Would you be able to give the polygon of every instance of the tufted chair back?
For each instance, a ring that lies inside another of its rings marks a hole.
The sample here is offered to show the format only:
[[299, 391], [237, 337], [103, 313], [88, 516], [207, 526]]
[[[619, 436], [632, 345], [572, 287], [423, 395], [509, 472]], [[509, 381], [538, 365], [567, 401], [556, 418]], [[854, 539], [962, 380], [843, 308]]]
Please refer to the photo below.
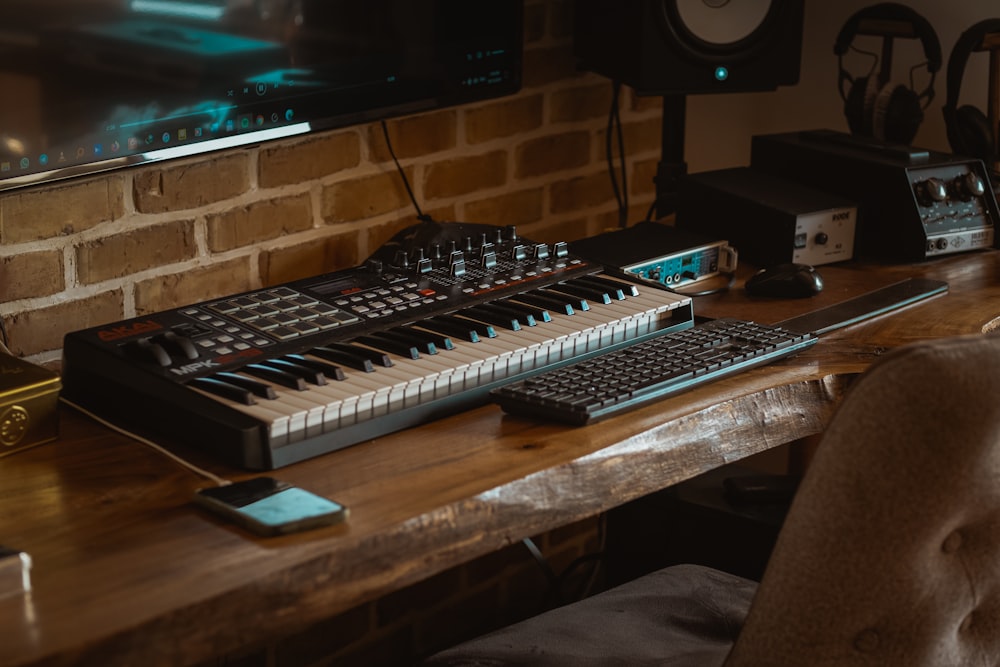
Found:
[[831, 423], [795, 499], [726, 667], [781, 665], [908, 665], [1000, 665], [1000, 335], [955, 338], [911, 345], [890, 353], [870, 368], [851, 389]]

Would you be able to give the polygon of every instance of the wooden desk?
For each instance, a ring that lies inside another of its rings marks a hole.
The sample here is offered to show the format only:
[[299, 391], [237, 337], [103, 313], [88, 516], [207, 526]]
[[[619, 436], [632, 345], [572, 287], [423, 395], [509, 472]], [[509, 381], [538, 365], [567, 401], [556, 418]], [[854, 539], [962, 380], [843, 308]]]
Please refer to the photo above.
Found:
[[[491, 405], [280, 470], [279, 477], [330, 496], [351, 507], [348, 524], [281, 538], [258, 539], [208, 516], [188, 502], [203, 480], [154, 452], [64, 409], [60, 441], [0, 459], [0, 543], [28, 551], [34, 557], [34, 593], [0, 600], [0, 665], [144, 665], [189, 663], [280, 636], [520, 539], [594, 514], [725, 463], [820, 431], [851, 378], [888, 348], [919, 339], [977, 332], [1000, 312], [1000, 252], [988, 251], [910, 266], [821, 266], [828, 288], [812, 300], [753, 302], [741, 291], [696, 300], [696, 315], [728, 315], [772, 322], [829, 305], [914, 274], [949, 280], [951, 293], [828, 335], [815, 347], [790, 360], [729, 379], [590, 427], [575, 429], [508, 417]], [[234, 479], [250, 475], [194, 458], [218, 474]]]

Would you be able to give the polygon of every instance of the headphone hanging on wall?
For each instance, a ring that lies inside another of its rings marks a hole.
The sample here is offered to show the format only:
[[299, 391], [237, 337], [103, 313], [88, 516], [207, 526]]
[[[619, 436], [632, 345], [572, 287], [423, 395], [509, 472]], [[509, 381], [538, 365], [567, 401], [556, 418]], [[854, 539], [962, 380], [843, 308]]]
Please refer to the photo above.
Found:
[[993, 33], [1000, 33], [1000, 19], [986, 19], [970, 27], [962, 33], [956, 42], [949, 57], [947, 72], [947, 96], [943, 111], [948, 141], [953, 151], [958, 154], [982, 159], [991, 169], [997, 153], [996, 139], [992, 125], [986, 114], [976, 107], [971, 105], [958, 106], [959, 95], [964, 72], [970, 55], [980, 46], [987, 35]]
[[[837, 36], [833, 52], [838, 56], [838, 85], [840, 94], [845, 103], [844, 112], [852, 134], [890, 143], [911, 144], [924, 117], [923, 113], [934, 97], [934, 80], [942, 62], [940, 43], [932, 26], [925, 18], [910, 8], [897, 3], [882, 3], [862, 9], [850, 17]], [[892, 55], [892, 40], [896, 37], [914, 37], [920, 39], [930, 80], [924, 91], [918, 92], [910, 86], [897, 85], [889, 81]], [[843, 66], [843, 57], [858, 34], [883, 36], [882, 58], [874, 54], [875, 62], [867, 76], [853, 77]], [[907, 24], [913, 31], [908, 34], [898, 31], [898, 24]], [[885, 29], [876, 29], [879, 23], [884, 24]], [[869, 26], [862, 31], [862, 22]], [[845, 84], [851, 87], [845, 93]]]

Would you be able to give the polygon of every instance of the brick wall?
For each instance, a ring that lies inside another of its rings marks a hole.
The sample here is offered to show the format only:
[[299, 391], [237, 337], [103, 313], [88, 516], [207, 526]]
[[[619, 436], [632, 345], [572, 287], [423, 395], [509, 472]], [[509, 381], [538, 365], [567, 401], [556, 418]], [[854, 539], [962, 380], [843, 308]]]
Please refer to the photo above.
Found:
[[[380, 125], [373, 123], [291, 140], [0, 194], [0, 312], [13, 353], [52, 367], [58, 365], [63, 334], [73, 330], [356, 265], [400, 229], [415, 222], [414, 211], [390, 157]], [[524, 86], [516, 96], [391, 120], [388, 125], [391, 143], [413, 185], [420, 206], [437, 219], [517, 225], [522, 235], [544, 241], [571, 240], [615, 225], [616, 207], [605, 160], [605, 125], [612, 96], [610, 82], [599, 75], [576, 73], [572, 50], [572, 3], [567, 0], [526, 0]], [[637, 98], [626, 90], [619, 101], [625, 130], [633, 220], [644, 215], [653, 195], [652, 177], [659, 156], [660, 106], [656, 98]]]

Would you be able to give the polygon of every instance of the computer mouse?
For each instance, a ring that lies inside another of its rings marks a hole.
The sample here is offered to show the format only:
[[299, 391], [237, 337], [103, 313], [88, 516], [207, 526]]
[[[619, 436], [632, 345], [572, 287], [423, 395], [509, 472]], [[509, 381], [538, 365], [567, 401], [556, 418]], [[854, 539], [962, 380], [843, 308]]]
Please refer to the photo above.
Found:
[[823, 290], [824, 284], [822, 278], [815, 268], [807, 264], [793, 263], [784, 263], [762, 269], [755, 273], [745, 282], [745, 289], [751, 296], [761, 296], [787, 298], [802, 298], [814, 296]]

